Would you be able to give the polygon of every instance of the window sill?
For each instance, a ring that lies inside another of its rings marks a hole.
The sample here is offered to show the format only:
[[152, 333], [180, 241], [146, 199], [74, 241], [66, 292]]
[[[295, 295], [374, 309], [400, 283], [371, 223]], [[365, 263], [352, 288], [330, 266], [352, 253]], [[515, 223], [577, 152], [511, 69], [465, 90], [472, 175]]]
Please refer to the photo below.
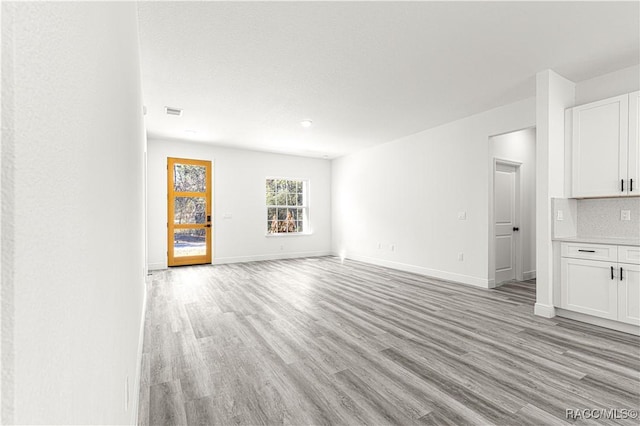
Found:
[[270, 237], [268, 238], [275, 237], [287, 237], [306, 236], [310, 236], [314, 234], [311, 232], [301, 232], [299, 233], [269, 233], [265, 234], [265, 237]]

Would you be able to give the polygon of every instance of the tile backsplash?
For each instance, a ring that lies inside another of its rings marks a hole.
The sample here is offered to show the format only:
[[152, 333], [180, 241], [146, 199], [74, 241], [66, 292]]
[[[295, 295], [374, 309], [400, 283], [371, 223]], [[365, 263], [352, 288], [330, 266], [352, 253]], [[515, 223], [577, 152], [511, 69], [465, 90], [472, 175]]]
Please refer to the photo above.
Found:
[[[581, 199], [577, 200], [577, 236], [599, 237], [622, 238], [640, 238], [640, 198], [633, 198]], [[626, 221], [621, 220], [621, 210], [630, 210], [631, 220]]]

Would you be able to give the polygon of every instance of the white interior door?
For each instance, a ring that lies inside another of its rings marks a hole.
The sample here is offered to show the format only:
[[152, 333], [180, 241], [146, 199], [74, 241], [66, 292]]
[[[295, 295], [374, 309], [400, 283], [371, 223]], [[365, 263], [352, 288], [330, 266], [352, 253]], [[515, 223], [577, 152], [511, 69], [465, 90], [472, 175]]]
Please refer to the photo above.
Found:
[[516, 243], [518, 228], [518, 198], [519, 194], [518, 181], [518, 166], [504, 164], [496, 162], [494, 177], [494, 193], [495, 265], [495, 278], [496, 284], [515, 279], [517, 274], [516, 269]]

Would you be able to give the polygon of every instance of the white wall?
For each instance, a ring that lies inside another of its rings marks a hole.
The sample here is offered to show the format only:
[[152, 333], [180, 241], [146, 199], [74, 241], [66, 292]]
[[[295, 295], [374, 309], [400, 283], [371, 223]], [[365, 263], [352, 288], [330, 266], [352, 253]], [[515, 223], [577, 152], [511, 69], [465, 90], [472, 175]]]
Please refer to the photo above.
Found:
[[629, 67], [596, 77], [591, 79], [576, 83], [575, 92], [575, 105], [580, 105], [599, 100], [640, 90], [640, 65]]
[[[3, 330], [10, 321], [12, 337], [8, 345], [3, 335], [3, 359], [11, 359], [11, 384], [2, 390], [3, 424], [124, 424], [134, 422], [135, 383], [144, 294], [143, 223], [143, 156], [145, 141], [142, 112], [136, 8], [134, 3], [32, 3], [3, 3], [3, 79], [11, 85], [3, 84], [3, 167], [11, 167], [11, 181], [2, 180], [3, 208], [3, 229], [12, 229], [12, 241], [5, 242], [13, 254], [3, 258], [3, 270], [13, 271], [3, 277]], [[125, 412], [125, 380], [128, 375], [130, 388], [129, 409]], [[11, 152], [10, 158], [4, 157], [4, 147]]]
[[537, 280], [535, 313], [540, 316], [551, 317], [555, 316], [555, 310], [553, 304], [554, 280], [552, 240], [551, 239], [553, 230], [552, 217], [552, 197], [564, 197], [565, 185], [564, 179], [565, 169], [565, 109], [574, 105], [575, 99], [575, 84], [550, 70], [546, 70], [538, 73], [536, 77], [536, 162], [537, 166], [536, 175], [536, 276]]
[[[325, 255], [330, 254], [331, 225], [331, 200], [330, 196], [331, 163], [326, 160], [226, 148], [198, 143], [150, 139], [148, 145], [148, 252], [150, 269], [162, 269], [167, 267], [167, 204], [166, 169], [167, 157], [189, 158], [213, 161], [213, 264], [306, 256]], [[310, 219], [313, 235], [266, 236], [267, 219], [265, 205], [265, 179], [269, 176], [309, 179], [310, 189]], [[222, 218], [227, 213], [232, 215], [231, 219]]]
[[[487, 162], [490, 136], [533, 126], [535, 122], [535, 99], [531, 98], [453, 122], [334, 160], [332, 176], [332, 224], [333, 230], [332, 249], [338, 255], [441, 278], [484, 287], [489, 286], [488, 261], [488, 207], [490, 167]], [[466, 212], [466, 220], [458, 220], [458, 212]], [[464, 261], [458, 261], [458, 253], [464, 253]]]
[[[490, 167], [493, 168], [494, 158], [522, 163], [520, 167], [521, 181], [520, 231], [518, 236], [521, 240], [521, 252], [523, 279], [535, 278], [535, 172], [536, 168], [535, 157], [535, 139], [536, 135], [535, 128], [529, 128], [520, 131], [508, 133], [490, 138]], [[495, 279], [494, 238], [489, 238], [489, 280]], [[494, 174], [490, 172], [489, 193], [489, 209], [491, 221], [493, 223], [493, 209], [494, 203], [493, 190], [493, 180]]]
[[[9, 132], [7, 123], [12, 122], [12, 117], [4, 114], [9, 108], [11, 99], [5, 95], [5, 89], [9, 81], [10, 73], [2, 72], [5, 67], [12, 66], [12, 61], [5, 60], [12, 54], [13, 50], [2, 45], [0, 49], [2, 56], [0, 71], [0, 97], [2, 116], [2, 132], [0, 132], [0, 375], [0, 424], [7, 424], [4, 419], [13, 420], [13, 404], [5, 403], [5, 389], [9, 389], [11, 396], [13, 392], [13, 355], [12, 351], [13, 331], [12, 319], [13, 313], [11, 308], [13, 304], [13, 288], [9, 289], [7, 285], [9, 271], [5, 264], [9, 265], [8, 251], [5, 247], [8, 233], [4, 230], [6, 222], [4, 212], [6, 204], [4, 200], [7, 193], [4, 189], [8, 174], [11, 169], [7, 160], [7, 151], [4, 142], [8, 140], [4, 135]], [[0, 3], [0, 21], [1, 39], [4, 43], [13, 38], [10, 20], [2, 14], [4, 8]]]

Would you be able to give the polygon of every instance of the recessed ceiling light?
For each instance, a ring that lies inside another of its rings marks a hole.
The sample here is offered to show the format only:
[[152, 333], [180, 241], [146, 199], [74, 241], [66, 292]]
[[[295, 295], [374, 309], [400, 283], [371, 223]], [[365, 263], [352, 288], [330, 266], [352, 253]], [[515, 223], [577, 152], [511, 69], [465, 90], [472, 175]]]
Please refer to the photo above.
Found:
[[306, 119], [304, 121], [303, 119], [300, 123], [302, 127], [309, 128], [312, 124], [312, 120]]
[[184, 111], [180, 108], [169, 107], [165, 106], [165, 111], [167, 115], [170, 115], [181, 116], [183, 112]]

